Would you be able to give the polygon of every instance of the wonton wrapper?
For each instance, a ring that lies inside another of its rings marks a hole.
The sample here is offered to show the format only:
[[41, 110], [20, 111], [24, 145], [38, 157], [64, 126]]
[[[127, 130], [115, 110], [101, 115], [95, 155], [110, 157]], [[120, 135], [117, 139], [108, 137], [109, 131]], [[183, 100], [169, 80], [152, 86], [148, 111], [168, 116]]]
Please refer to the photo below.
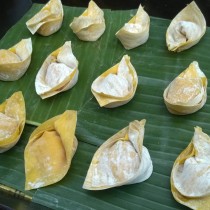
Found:
[[23, 96], [21, 91], [17, 92], [16, 91], [13, 95], [0, 105], [0, 153], [4, 152], [8, 150], [14, 146], [18, 141], [21, 135], [24, 128], [26, 117], [25, 104]]
[[207, 79], [203, 72], [200, 69], [197, 62], [195, 61], [191, 63], [189, 67], [173, 80], [165, 90], [163, 95], [164, 97], [164, 101], [166, 105], [168, 110], [173, 114], [182, 115], [194, 113], [203, 107], [206, 101], [207, 97]]
[[205, 210], [210, 209], [210, 185], [209, 181], [210, 167], [210, 139], [208, 135], [202, 132], [202, 129], [196, 126], [195, 131], [193, 138], [191, 142], [185, 150], [179, 155], [174, 164], [171, 175], [171, 190], [174, 197], [178, 202], [193, 209], [200, 210]]
[[116, 34], [117, 37], [121, 42], [125, 49], [129, 50], [139, 46], [145, 43], [148, 39], [149, 35], [150, 19], [148, 15], [144, 10], [142, 6], [140, 5], [136, 14], [133, 18], [120, 29]]
[[31, 37], [27, 39], [23, 39], [18, 43], [12, 47], [6, 50], [1, 48], [0, 53], [0, 80], [7, 81], [11, 81], [18, 80], [25, 73], [29, 66], [31, 61], [32, 47]]
[[181, 11], [180, 11], [172, 21], [169, 26], [166, 33], [166, 41], [168, 48], [168, 50], [172, 51], [176, 51], [179, 52], [187, 49], [193, 46], [198, 43], [201, 38], [205, 33], [206, 29], [206, 22], [204, 17], [202, 13], [195, 2], [193, 1], [188, 5]]
[[80, 40], [87, 41], [95, 41], [104, 33], [105, 29], [105, 23], [104, 14], [102, 10], [96, 5], [94, 1], [91, 0], [89, 3], [88, 8], [78, 17], [74, 18], [72, 24], [71, 22], [70, 26], [73, 31], [78, 37]]
[[78, 142], [75, 136], [76, 123], [77, 119], [77, 115], [76, 111], [67, 110], [62, 114], [52, 118], [48, 120], [42, 124], [37, 128], [33, 132], [30, 137], [27, 145], [24, 152], [25, 168], [26, 180], [25, 185], [25, 189], [29, 190], [38, 188], [53, 184], [61, 180], [67, 173], [70, 167], [71, 161], [76, 151]]
[[87, 173], [83, 187], [84, 189], [91, 190], [101, 190], [119, 186], [137, 183], [142, 182], [149, 178], [152, 174], [153, 168], [152, 162], [147, 148], [143, 146], [144, 132], [144, 128], [146, 120], [139, 121], [135, 120], [126, 127], [110, 138], [105, 142], [99, 148], [94, 155]]
[[96, 78], [92, 84], [91, 89], [92, 92], [101, 107], [112, 108], [123, 105], [129, 102], [133, 97], [135, 93], [137, 86], [138, 82], [138, 78], [135, 70], [130, 61], [130, 57], [127, 55], [125, 55], [120, 62], [106, 71], [97, 78]]
[[74, 86], [77, 83], [79, 71], [78, 70], [78, 62], [75, 56], [73, 55], [70, 41], [66, 41], [64, 45], [50, 54], [46, 59], [40, 69], [36, 77], [35, 82], [35, 86], [37, 94], [43, 99], [50, 97], [64, 91], [68, 90]]
[[63, 18], [63, 7], [61, 1], [62, 0], [50, 0], [42, 9], [29, 20], [26, 23], [27, 26], [31, 33], [34, 34], [37, 32], [39, 34], [44, 36], [48, 36], [58, 31], [60, 28], [62, 24]]

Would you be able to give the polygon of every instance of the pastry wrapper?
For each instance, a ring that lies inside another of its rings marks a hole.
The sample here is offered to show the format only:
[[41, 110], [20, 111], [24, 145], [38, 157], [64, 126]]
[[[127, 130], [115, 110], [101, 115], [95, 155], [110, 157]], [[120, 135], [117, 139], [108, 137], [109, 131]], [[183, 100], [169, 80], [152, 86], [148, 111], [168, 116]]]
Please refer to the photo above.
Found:
[[143, 146], [144, 132], [144, 127], [146, 120], [139, 121], [135, 120], [126, 127], [117, 133], [102, 144], [99, 148], [94, 155], [87, 173], [83, 186], [84, 189], [91, 190], [102, 190], [114, 187], [131, 184], [143, 182], [151, 176], [153, 169], [152, 161], [149, 153], [146, 147]]
[[145, 12], [142, 6], [140, 5], [135, 16], [119, 30], [116, 34], [116, 36], [120, 41], [126, 50], [132, 49], [139, 46], [143, 44], [148, 40], [149, 34], [150, 23], [150, 19], [149, 15]]
[[191, 63], [189, 67], [174, 79], [168, 86], [165, 90], [163, 95], [165, 104], [166, 104], [168, 111], [172, 113], [172, 114], [183, 115], [190, 114], [195, 112], [202, 108], [206, 102], [207, 96], [207, 84], [208, 82], [206, 77], [199, 67], [198, 62], [195, 61]]
[[51, 53], [46, 59], [38, 72], [36, 77], [35, 82], [36, 93], [43, 99], [53, 96], [61, 92], [71, 89], [77, 82], [79, 73], [78, 66], [78, 62], [76, 58], [73, 54], [71, 46], [71, 41], [67, 41], [63, 46], [56, 50]]
[[173, 166], [171, 174], [171, 190], [174, 197], [178, 202], [192, 209], [198, 210], [209, 209], [210, 205], [210, 186], [209, 182], [210, 166], [210, 137], [202, 131], [201, 127], [196, 127], [192, 140], [185, 150], [178, 156]]
[[91, 90], [96, 99], [101, 107], [112, 108], [120, 106], [125, 104], [129, 102], [133, 97], [137, 88], [138, 80], [137, 74], [135, 69], [131, 63], [130, 61], [130, 57], [128, 55], [124, 55], [120, 62], [106, 71], [93, 81], [91, 88]]
[[25, 184], [25, 190], [29, 190], [47, 186], [55, 183], [61, 180], [67, 173], [70, 167], [72, 159], [76, 151], [78, 142], [75, 136], [76, 123], [77, 119], [77, 111], [67, 110], [62, 114], [52, 118], [48, 120], [35, 129], [31, 135], [27, 144], [24, 152], [25, 170], [26, 179]]
[[64, 16], [63, 12], [63, 8], [61, 0], [50, 0], [42, 9], [29, 20], [26, 23], [27, 27], [32, 34], [38, 33], [39, 34], [43, 36], [48, 36], [58, 31], [61, 27], [63, 20], [63, 16]]
[[80, 40], [87, 41], [95, 41], [101, 37], [105, 30], [105, 23], [104, 14], [102, 10], [97, 6], [95, 2], [91, 0], [89, 3], [88, 7], [79, 17], [75, 17], [70, 25], [70, 27]]
[[0, 52], [0, 80], [7, 81], [14, 81], [19, 79], [24, 75], [30, 64], [31, 60], [32, 49], [32, 45], [31, 38], [27, 38], [29, 39], [23, 39], [15, 45], [8, 49], [1, 49]]
[[166, 43], [169, 51], [181, 52], [182, 51], [188, 49], [193, 46], [197, 44], [205, 33], [206, 31], [206, 22], [205, 18], [195, 2], [193, 0], [192, 2], [179, 12], [171, 22], [167, 30], [166, 35]]
[[0, 105], [0, 153], [2, 153], [8, 150], [14, 146], [19, 140], [24, 128], [26, 119], [26, 115], [24, 98], [21, 91], [17, 91], [13, 95]]

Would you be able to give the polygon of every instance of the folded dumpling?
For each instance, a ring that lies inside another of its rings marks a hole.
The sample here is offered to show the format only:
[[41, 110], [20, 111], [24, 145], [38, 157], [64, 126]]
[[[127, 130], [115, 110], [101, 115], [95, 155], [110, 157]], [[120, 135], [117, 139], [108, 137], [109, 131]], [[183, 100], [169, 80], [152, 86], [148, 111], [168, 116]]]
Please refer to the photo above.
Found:
[[35, 129], [31, 135], [28, 143], [26, 147], [24, 152], [25, 168], [26, 181], [25, 182], [25, 189], [29, 190], [38, 188], [53, 184], [61, 180], [65, 176], [68, 171], [70, 167], [71, 161], [76, 151], [78, 142], [75, 136], [76, 123], [77, 119], [77, 115], [76, 111], [68, 110], [62, 114], [52, 118], [48, 120]]
[[60, 28], [62, 24], [63, 18], [63, 7], [61, 1], [62, 0], [50, 0], [42, 9], [29, 20], [26, 23], [27, 26], [31, 33], [34, 34], [37, 32], [39, 34], [44, 36], [48, 36], [58, 31]]
[[146, 147], [143, 146], [144, 132], [144, 128], [146, 120], [139, 121], [135, 120], [126, 127], [110, 138], [101, 145], [94, 155], [87, 173], [83, 187], [84, 189], [93, 190], [101, 190], [119, 186], [143, 182], [151, 176], [153, 169], [152, 161], [149, 153]]
[[8, 49], [0, 49], [0, 80], [7, 81], [12, 81], [17, 80], [24, 75], [30, 64], [31, 60], [32, 49], [32, 45], [31, 38], [27, 38], [29, 39], [22, 39], [20, 42]]
[[79, 17], [75, 17], [70, 25], [70, 26], [73, 31], [78, 37], [80, 40], [87, 41], [95, 41], [104, 33], [105, 29], [105, 23], [104, 14], [102, 10], [97, 6], [95, 2], [91, 0], [89, 3], [88, 7]]
[[25, 125], [26, 115], [24, 98], [21, 91], [17, 92], [16, 91], [13, 95], [0, 105], [0, 153], [7, 151], [17, 143], [21, 135]]
[[35, 86], [37, 94], [43, 99], [50, 97], [64, 91], [68, 90], [73, 87], [76, 83], [78, 79], [78, 73], [79, 75], [78, 66], [78, 62], [75, 56], [73, 55], [70, 41], [66, 41], [64, 45], [50, 54], [46, 59], [40, 69], [36, 77], [35, 82]]
[[195, 112], [202, 108], [206, 102], [207, 96], [207, 84], [208, 82], [206, 77], [199, 67], [198, 62], [195, 61], [191, 63], [189, 67], [174, 79], [165, 90], [163, 95], [164, 99], [164, 101], [169, 111], [170, 112], [174, 114], [181, 115], [190, 114]]
[[205, 210], [209, 209], [210, 203], [210, 181], [209, 183], [210, 175], [210, 138], [207, 134], [203, 133], [201, 127], [196, 127], [194, 135], [190, 143], [186, 149], [179, 155], [174, 164], [171, 175], [171, 187], [172, 193], [175, 199], [180, 203], [192, 209], [199, 210]]
[[106, 71], [97, 78], [96, 78], [92, 84], [91, 89], [92, 92], [101, 107], [111, 108], [115, 107], [120, 106], [129, 102], [133, 97], [137, 88], [138, 80], [137, 74], [133, 66], [130, 61], [130, 57], [128, 55], [124, 55], [120, 62]]
[[139, 46], [143, 44], [148, 40], [149, 34], [150, 23], [150, 19], [148, 15], [144, 10], [142, 6], [140, 5], [136, 14], [128, 23], [124, 23], [126, 24], [116, 33], [116, 37], [120, 40], [125, 49], [132, 49]]
[[169, 26], [166, 33], [166, 41], [168, 48], [168, 50], [172, 51], [176, 51], [179, 52], [187, 49], [198, 43], [201, 38], [205, 33], [206, 29], [206, 22], [204, 17], [202, 13], [195, 2], [193, 1], [188, 5], [181, 11], [180, 11], [172, 21]]

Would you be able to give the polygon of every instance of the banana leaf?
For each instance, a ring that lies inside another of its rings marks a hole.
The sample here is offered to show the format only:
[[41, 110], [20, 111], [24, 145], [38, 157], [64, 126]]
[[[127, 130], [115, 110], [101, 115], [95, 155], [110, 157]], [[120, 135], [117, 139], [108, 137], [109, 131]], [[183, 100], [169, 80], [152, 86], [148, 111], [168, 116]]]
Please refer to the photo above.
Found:
[[[0, 103], [9, 97], [13, 92], [21, 90], [25, 98], [27, 115], [27, 124], [20, 140], [16, 146], [7, 152], [0, 154], [0, 189], [13, 189], [32, 201], [54, 209], [137, 209], [154, 210], [159, 209], [163, 210], [188, 209], [174, 201], [170, 189], [170, 175], [174, 160], [178, 155], [188, 144], [192, 138], [195, 126], [201, 126], [206, 133], [210, 134], [210, 99], [208, 98], [204, 107], [196, 113], [186, 116], [176, 116], [169, 113], [164, 105], [163, 92], [167, 85], [193, 61], [196, 60], [208, 78], [210, 78], [210, 67], [208, 50], [210, 46], [210, 31], [208, 27], [206, 34], [197, 45], [190, 49], [180, 53], [173, 53], [166, 50], [165, 35], [170, 20], [151, 17], [150, 35], [149, 39], [144, 45], [129, 51], [125, 50], [115, 36], [116, 31], [135, 14], [137, 10], [121, 11], [105, 10], [106, 31], [97, 42], [83, 42], [78, 39], [69, 27], [70, 22], [84, 11], [84, 8], [76, 8], [64, 6], [64, 21], [60, 31], [46, 38], [36, 34], [32, 36], [24, 23], [33, 16], [43, 5], [34, 4], [21, 20], [7, 32], [0, 42], [0, 49], [7, 48], [13, 45], [23, 38], [32, 37], [33, 48], [32, 61], [25, 75], [16, 82], [6, 82], [0, 81]], [[82, 186], [93, 154], [104, 141], [135, 119], [139, 120], [143, 118], [147, 120], [145, 134], [144, 144], [150, 152], [154, 167], [153, 175], [143, 183], [120, 187], [107, 190], [94, 192], [83, 190]], [[57, 183], [47, 187], [29, 191], [24, 191], [24, 180], [25, 182], [23, 152], [31, 133], [39, 124], [56, 115], [62, 113], [67, 109], [78, 110], [78, 120], [76, 134], [79, 141], [79, 145], [70, 169], [64, 179]], [[77, 84], [70, 90], [47, 99], [42, 100], [35, 92], [35, 77], [46, 56], [69, 40], [72, 41], [73, 52], [79, 61], [79, 79]], [[97, 102], [91, 93], [90, 87], [94, 79], [107, 69], [120, 61], [121, 57], [127, 53], [131, 58], [131, 62], [137, 71], [139, 82], [135, 97], [126, 105], [113, 109], [100, 108]]]

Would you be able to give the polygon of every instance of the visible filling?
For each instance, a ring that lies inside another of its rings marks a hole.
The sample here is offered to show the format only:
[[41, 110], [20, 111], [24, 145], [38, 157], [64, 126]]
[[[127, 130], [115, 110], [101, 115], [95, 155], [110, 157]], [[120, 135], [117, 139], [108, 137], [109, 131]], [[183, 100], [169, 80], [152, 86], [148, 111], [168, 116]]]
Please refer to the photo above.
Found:
[[101, 82], [98, 86], [97, 88], [97, 92], [104, 93], [104, 94], [113, 96], [117, 97], [121, 97], [125, 96], [129, 94], [129, 85], [128, 81], [124, 77], [117, 75], [113, 74], [109, 74], [108, 76], [101, 80]]
[[170, 84], [167, 95], [167, 99], [170, 103], [175, 104], [187, 104], [185, 105], [192, 103], [199, 103], [202, 99], [201, 88], [202, 90], [202, 83], [200, 79], [191, 79], [181, 78], [177, 78]]
[[15, 119], [5, 115], [6, 114], [0, 113], [0, 141], [2, 141], [12, 136], [14, 133], [18, 128], [18, 121]]
[[124, 97], [130, 93], [133, 89], [133, 78], [129, 71], [129, 69], [124, 58], [123, 58], [119, 65], [118, 69], [117, 74], [109, 74], [108, 76], [104, 77], [100, 77], [94, 81], [92, 87], [94, 91], [108, 95], [116, 97]]
[[48, 67], [46, 72], [45, 81], [49, 87], [53, 88], [55, 87], [64, 81], [73, 71], [74, 70], [70, 68], [64, 64], [60, 63], [51, 63]]
[[182, 195], [190, 197], [196, 197], [205, 196], [210, 194], [210, 144], [208, 140], [207, 142], [204, 136], [205, 135], [201, 135], [197, 134], [193, 142], [195, 150], [196, 151], [195, 156], [190, 157], [185, 160], [184, 164], [177, 165], [173, 170], [175, 171], [171, 174], [173, 174], [173, 178], [174, 184], [176, 188]]
[[1, 50], [0, 51], [0, 64], [6, 64], [17, 63], [21, 61], [21, 59], [14, 53], [8, 50], [3, 50], [5, 49]]
[[176, 46], [182, 43], [186, 43], [189, 40], [196, 40], [201, 35], [201, 31], [200, 27], [196, 24], [192, 22], [188, 21], [179, 21], [175, 26], [172, 34], [169, 35], [171, 35], [170, 44]]
[[119, 182], [122, 182], [127, 180], [133, 177], [136, 173], [138, 169], [140, 164], [140, 160], [138, 155], [131, 143], [128, 141], [120, 141], [122, 140], [118, 141], [110, 148], [105, 149], [102, 153], [100, 157], [96, 166], [92, 172], [92, 182], [91, 182], [93, 187], [108, 186], [106, 185], [111, 186]]

